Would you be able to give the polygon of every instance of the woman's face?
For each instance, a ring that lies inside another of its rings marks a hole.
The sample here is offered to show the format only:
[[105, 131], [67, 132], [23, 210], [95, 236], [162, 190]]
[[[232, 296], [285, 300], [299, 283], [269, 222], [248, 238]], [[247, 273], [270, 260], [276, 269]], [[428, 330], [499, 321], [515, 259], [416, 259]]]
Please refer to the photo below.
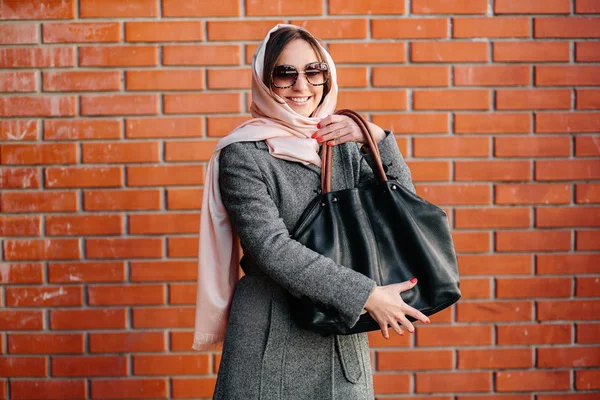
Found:
[[296, 39], [287, 44], [284, 48], [275, 66], [287, 65], [295, 67], [300, 73], [296, 81], [292, 86], [285, 88], [278, 88], [272, 85], [272, 91], [286, 101], [286, 102], [294, 111], [303, 116], [310, 117], [321, 101], [324, 86], [314, 86], [308, 82], [304, 74], [305, 68], [308, 64], [319, 62], [319, 59], [316, 53], [309, 43], [301, 39]]

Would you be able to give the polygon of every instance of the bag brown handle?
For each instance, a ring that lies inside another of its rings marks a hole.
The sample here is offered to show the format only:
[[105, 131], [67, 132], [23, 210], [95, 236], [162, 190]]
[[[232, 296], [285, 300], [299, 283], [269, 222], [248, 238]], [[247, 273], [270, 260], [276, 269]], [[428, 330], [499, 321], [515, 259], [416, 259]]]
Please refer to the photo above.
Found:
[[[383, 181], [387, 181], [387, 176], [386, 176], [378, 146], [375, 139], [366, 122], [360, 114], [352, 110], [346, 109], [335, 111], [335, 114], [349, 117], [356, 123], [363, 133], [367, 141], [367, 144], [373, 156], [377, 169], [374, 173]], [[323, 143], [321, 156], [322, 162], [321, 171], [321, 188], [323, 194], [330, 192], [331, 188], [332, 160], [333, 148], [330, 147]]]

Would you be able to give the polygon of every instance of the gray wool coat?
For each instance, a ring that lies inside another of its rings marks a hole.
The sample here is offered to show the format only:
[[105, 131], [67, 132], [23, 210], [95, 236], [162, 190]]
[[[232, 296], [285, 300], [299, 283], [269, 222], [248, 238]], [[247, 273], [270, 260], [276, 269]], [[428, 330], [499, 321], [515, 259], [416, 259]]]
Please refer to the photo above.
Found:
[[[231, 307], [214, 396], [215, 399], [265, 400], [374, 399], [367, 334], [325, 337], [298, 327], [290, 314], [285, 290], [297, 295], [306, 295], [312, 299], [337, 308], [344, 319], [351, 326], [356, 323], [367, 299], [376, 285], [373, 280], [342, 266], [302, 245], [288, 236], [308, 204], [320, 190], [320, 169], [316, 166], [287, 161], [270, 156], [265, 141], [233, 143], [222, 150], [219, 163], [219, 178], [221, 195], [235, 231], [239, 235], [244, 253], [241, 264], [245, 274], [236, 287]], [[373, 177], [370, 155], [363, 153], [357, 143], [347, 143], [334, 147], [332, 190], [350, 188]], [[414, 191], [409, 171], [392, 134], [388, 133], [379, 146], [388, 175], [396, 177], [399, 183]]]

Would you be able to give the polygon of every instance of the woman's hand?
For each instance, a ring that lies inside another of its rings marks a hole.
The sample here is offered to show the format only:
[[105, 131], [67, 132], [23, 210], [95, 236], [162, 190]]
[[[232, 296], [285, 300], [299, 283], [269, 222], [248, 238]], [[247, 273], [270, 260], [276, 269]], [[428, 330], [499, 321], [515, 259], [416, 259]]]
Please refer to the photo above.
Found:
[[364, 307], [380, 326], [382, 334], [385, 339], [389, 339], [388, 325], [400, 335], [404, 335], [401, 326], [408, 330], [410, 333], [414, 333], [414, 325], [405, 317], [408, 315], [427, 324], [431, 323], [429, 318], [416, 309], [406, 304], [401, 298], [400, 293], [411, 289], [417, 284], [417, 279], [414, 279], [400, 283], [377, 287], [373, 291], [369, 297]]
[[[333, 146], [348, 142], [352, 142], [367, 143], [367, 140], [359, 126], [349, 117], [342, 115], [331, 115], [321, 120], [318, 126], [319, 128], [312, 137], [320, 143], [326, 142], [328, 146]], [[385, 133], [381, 128], [374, 124], [368, 122], [369, 129], [371, 130], [377, 143], [381, 142], [385, 137]]]

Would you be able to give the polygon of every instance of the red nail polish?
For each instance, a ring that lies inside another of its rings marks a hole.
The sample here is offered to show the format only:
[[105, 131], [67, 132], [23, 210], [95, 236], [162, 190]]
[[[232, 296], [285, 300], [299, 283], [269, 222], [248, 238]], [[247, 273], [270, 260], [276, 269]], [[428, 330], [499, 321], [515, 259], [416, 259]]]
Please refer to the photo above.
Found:
[[385, 337], [385, 340], [389, 340], [389, 338], [387, 337]]
[[324, 138], [320, 137], [316, 139], [318, 143], [320, 143], [324, 140], [322, 139]]
[[319, 122], [317, 125], [317, 129], [318, 127], [320, 130], [321, 126]]
[[412, 283], [416, 283], [417, 282], [417, 278], [414, 278], [409, 281]]
[[333, 146], [333, 143], [331, 142], [327, 142], [327, 145], [331, 147]]
[[317, 133], [316, 132], [310, 137], [314, 139], [316, 137]]
[[425, 322], [426, 324], [430, 324], [432, 322], [430, 320], [426, 320]]
[[403, 331], [400, 335], [400, 336], [404, 336], [404, 332]]

